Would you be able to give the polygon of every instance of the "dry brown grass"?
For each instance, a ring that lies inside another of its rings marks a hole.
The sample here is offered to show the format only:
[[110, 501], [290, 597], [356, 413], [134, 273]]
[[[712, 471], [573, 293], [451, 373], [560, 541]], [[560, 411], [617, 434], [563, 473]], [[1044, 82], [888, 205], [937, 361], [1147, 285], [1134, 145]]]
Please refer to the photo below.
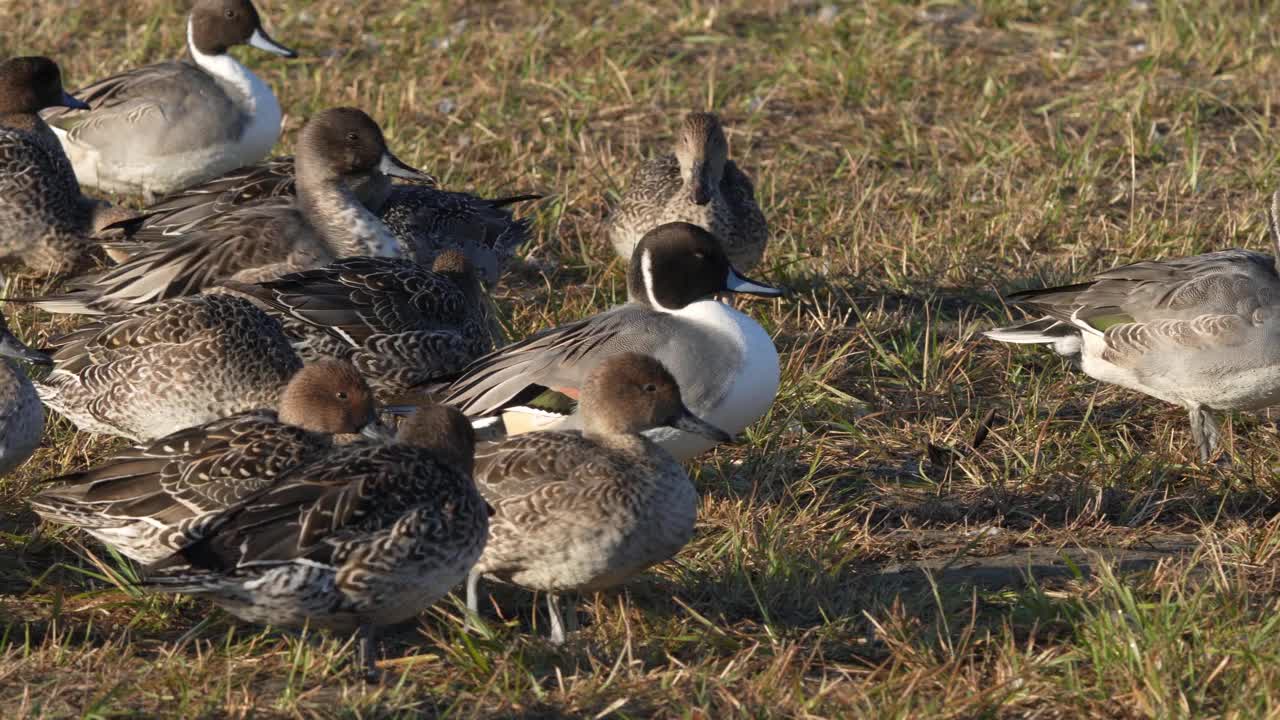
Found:
[[[1066, 3], [996, 0], [964, 4], [761, 2], [364, 2], [260, 2], [274, 36], [304, 54], [297, 62], [241, 53], [279, 92], [291, 135], [312, 111], [337, 104], [360, 105], [384, 123], [397, 154], [462, 190], [550, 192], [536, 208], [537, 235], [497, 294], [516, 335], [602, 309], [625, 293], [600, 225], [634, 163], [668, 143], [679, 112], [710, 107], [724, 115], [736, 159], [754, 176], [774, 235], [763, 276], [797, 289], [791, 300], [751, 305], [783, 352], [784, 385], [774, 410], [736, 447], [721, 449], [692, 468], [704, 497], [697, 539], [673, 562], [586, 606], [584, 631], [564, 649], [549, 648], [530, 627], [529, 597], [498, 592], [503, 614], [482, 637], [462, 634], [456, 606], [446, 602], [385, 645], [390, 684], [367, 688], [341, 665], [347, 638], [303, 638], [241, 626], [201, 602], [132, 595], [86, 573], [95, 566], [74, 550], [74, 535], [41, 529], [22, 503], [40, 478], [88, 464], [114, 447], [53, 422], [46, 445], [23, 471], [0, 482], [0, 701], [11, 715], [650, 717], [1260, 717], [1280, 713], [1276, 424], [1266, 417], [1235, 416], [1227, 432], [1230, 467], [1196, 466], [1183, 412], [1089, 380], [1046, 352], [984, 343], [976, 333], [1008, 318], [997, 292], [1076, 277], [1133, 259], [1266, 244], [1261, 201], [1277, 182], [1275, 10], [1242, 1], [1181, 4], [1160, 0]], [[61, 61], [70, 85], [181, 52], [183, 8], [151, 0], [0, 3], [0, 56], [41, 52]], [[57, 328], [48, 319], [20, 313], [17, 326], [30, 338]], [[969, 443], [988, 414], [990, 433], [976, 450]]]

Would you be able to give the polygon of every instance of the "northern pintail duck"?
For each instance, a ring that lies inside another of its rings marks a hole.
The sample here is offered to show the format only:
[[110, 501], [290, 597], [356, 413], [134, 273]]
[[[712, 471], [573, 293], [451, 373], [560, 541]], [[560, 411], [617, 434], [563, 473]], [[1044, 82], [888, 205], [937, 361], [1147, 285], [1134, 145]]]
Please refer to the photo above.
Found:
[[[539, 199], [540, 195], [521, 195], [492, 199], [437, 189], [429, 176], [414, 184], [393, 184], [381, 173], [351, 181], [364, 205], [379, 216], [406, 249], [410, 257], [423, 266], [430, 266], [438, 252], [450, 249], [464, 250], [486, 284], [493, 285], [516, 251], [529, 237], [528, 221], [515, 219], [508, 207], [518, 202]], [[293, 157], [280, 157], [242, 168], [198, 186], [189, 188], [162, 199], [147, 209], [139, 228], [161, 230], [165, 235], [186, 233], [212, 221], [216, 215], [261, 198], [293, 195], [295, 184]], [[139, 247], [125, 243], [124, 250]]]
[[20, 57], [0, 63], [0, 260], [19, 259], [30, 269], [44, 273], [55, 274], [73, 271], [90, 247], [89, 236], [110, 223], [128, 216], [128, 212], [82, 195], [71, 165], [50, 128], [39, 116], [38, 110], [59, 106], [75, 108], [88, 106], [64, 92], [58, 65], [44, 57]]
[[148, 200], [265, 158], [279, 138], [283, 111], [269, 86], [227, 52], [232, 46], [244, 44], [285, 57], [297, 57], [294, 52], [271, 39], [262, 28], [258, 12], [249, 0], [196, 0], [187, 21], [187, 44], [191, 61], [168, 62], [146, 66], [98, 81], [76, 92], [91, 106], [85, 110], [50, 112], [46, 114], [73, 165], [80, 184], [108, 192], [142, 194]]
[[120, 316], [107, 316], [52, 341], [54, 370], [36, 386], [43, 401], [84, 431], [117, 435], [141, 441], [240, 412], [277, 405], [283, 390], [302, 364], [278, 322], [246, 299], [224, 295], [209, 295], [175, 299]]
[[597, 591], [614, 587], [648, 567], [671, 557], [692, 539], [698, 500], [692, 481], [674, 457], [640, 433], [661, 426], [705, 437], [714, 443], [731, 440], [729, 435], [694, 415], [682, 401], [678, 382], [656, 359], [635, 353], [618, 353], [603, 360], [590, 372], [581, 392], [582, 431], [540, 431], [516, 436], [477, 448], [475, 478], [485, 499], [494, 507], [487, 547], [467, 579], [468, 611], [477, 612], [476, 582], [486, 575], [531, 590], [547, 592], [552, 642], [563, 643], [564, 631], [557, 594], [572, 591]]
[[422, 175], [390, 153], [378, 124], [355, 108], [338, 108], [319, 113], [305, 125], [298, 143], [297, 197], [264, 199], [211, 218], [209, 222], [177, 237], [163, 237], [160, 230], [138, 232], [139, 236], [154, 232], [158, 237], [146, 239], [147, 246], [113, 269], [76, 281], [74, 293], [41, 299], [37, 304], [52, 312], [95, 313], [126, 310], [135, 306], [190, 294], [226, 281], [254, 282], [324, 265], [338, 258], [354, 256], [400, 257], [403, 248], [386, 226], [359, 201], [345, 179], [352, 175], [365, 175], [375, 168], [387, 175], [418, 178]]
[[[1189, 412], [1192, 436], [1202, 461], [1209, 459], [1220, 442], [1214, 411], [1258, 410], [1280, 403], [1280, 284], [1276, 257], [1248, 250], [1234, 249], [1171, 260], [1140, 262], [1100, 273], [1087, 283], [1014, 293], [1007, 298], [1013, 304], [1028, 307], [1044, 316], [1027, 323], [988, 331], [985, 336], [1004, 342], [1051, 344], [1057, 353], [1076, 360], [1086, 374], [1101, 381], [1125, 387], [1185, 408]], [[1280, 253], [1280, 195], [1272, 196], [1270, 230]]]
[[257, 409], [174, 432], [116, 454], [112, 459], [87, 470], [58, 478], [55, 484], [29, 500], [34, 510], [48, 521], [79, 527], [98, 540], [142, 564], [155, 563], [179, 551], [203, 534], [216, 515], [270, 486], [292, 468], [315, 460], [333, 448], [333, 435], [361, 432], [373, 436], [383, 430], [374, 419], [371, 392], [351, 366], [331, 362], [309, 365], [296, 373], [279, 399], [279, 407]]
[[437, 256], [430, 270], [408, 260], [361, 257], [343, 259], [319, 269], [287, 275], [279, 279], [253, 285], [233, 284], [228, 289], [252, 299], [280, 321], [304, 362], [332, 356], [353, 363], [377, 391], [381, 400], [388, 401], [415, 387], [454, 374], [494, 346], [487, 301], [466, 255], [451, 249]]
[[402, 426], [396, 442], [348, 444], [280, 476], [272, 486], [205, 525], [208, 531], [148, 576], [150, 585], [169, 591], [205, 595], [242, 620], [287, 627], [318, 626], [341, 632], [360, 630], [362, 666], [373, 677], [375, 628], [415, 617], [463, 580], [482, 552], [488, 533], [489, 509], [472, 480], [474, 438], [466, 418], [451, 409], [435, 406], [420, 410]]
[[767, 222], [757, 203], [751, 179], [728, 157], [728, 143], [718, 117], [712, 113], [694, 112], [685, 117], [673, 153], [651, 158], [639, 167], [608, 220], [608, 233], [618, 255], [629, 261], [638, 242], [652, 229], [665, 223], [681, 221], [697, 225], [709, 231], [724, 244], [725, 251], [733, 265], [743, 271], [750, 271], [759, 263], [768, 240]]
[[30, 349], [11, 332], [2, 313], [0, 313], [0, 478], [25, 462], [39, 445], [44, 425], [44, 411], [33, 384], [24, 371], [13, 363], [11, 359], [42, 365], [51, 364], [51, 359], [43, 353]]
[[[715, 293], [728, 292], [773, 297], [784, 291], [744, 278], [730, 263], [718, 241], [704, 229], [685, 223], [668, 223], [649, 232], [637, 246], [628, 270], [629, 302], [598, 315], [539, 333], [480, 358], [447, 388], [444, 401], [480, 420], [478, 427], [499, 416], [507, 434], [552, 427], [560, 429], [581, 427], [581, 416], [556, 413], [553, 406], [564, 407], [564, 398], [575, 398], [589, 370], [605, 358], [624, 351], [641, 352], [656, 358], [668, 368], [680, 385], [685, 401], [695, 414], [731, 434], [737, 434], [768, 411], [779, 387], [780, 373], [778, 354], [769, 334], [752, 318], [712, 297]], [[661, 427], [649, 435], [681, 461], [715, 446], [706, 436]], [[559, 398], [548, 409], [549, 394]]]

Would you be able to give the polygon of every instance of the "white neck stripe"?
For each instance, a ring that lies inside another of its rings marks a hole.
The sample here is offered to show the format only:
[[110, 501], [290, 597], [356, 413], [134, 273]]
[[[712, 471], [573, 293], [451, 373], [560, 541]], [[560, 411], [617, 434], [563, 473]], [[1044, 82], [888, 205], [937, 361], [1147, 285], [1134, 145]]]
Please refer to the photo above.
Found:
[[643, 252], [641, 258], [641, 269], [642, 281], [644, 285], [646, 294], [650, 304], [654, 309], [664, 312], [673, 312], [672, 310], [661, 305], [655, 295], [652, 269], [651, 250], [647, 248]]

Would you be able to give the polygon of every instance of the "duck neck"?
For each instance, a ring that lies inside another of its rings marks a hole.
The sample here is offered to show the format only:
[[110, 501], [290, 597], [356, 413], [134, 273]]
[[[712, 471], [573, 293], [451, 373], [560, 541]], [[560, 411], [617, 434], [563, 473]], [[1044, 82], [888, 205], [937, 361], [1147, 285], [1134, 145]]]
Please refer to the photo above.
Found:
[[5, 112], [0, 114], [0, 128], [9, 129], [31, 134], [46, 150], [52, 152], [56, 149], [57, 154], [63, 153], [59, 142], [54, 132], [37, 112]]
[[304, 166], [298, 168], [297, 196], [299, 205], [324, 241], [330, 252], [337, 258], [354, 256], [399, 257], [403, 255], [401, 245], [377, 216], [368, 210], [354, 191], [340, 178], [331, 174], [310, 173]]

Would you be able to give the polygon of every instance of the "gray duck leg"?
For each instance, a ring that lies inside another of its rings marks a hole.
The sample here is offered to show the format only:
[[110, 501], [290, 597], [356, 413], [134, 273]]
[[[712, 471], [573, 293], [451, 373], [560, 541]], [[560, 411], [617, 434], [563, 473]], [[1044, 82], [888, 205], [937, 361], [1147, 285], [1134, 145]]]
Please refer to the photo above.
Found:
[[1189, 409], [1190, 420], [1193, 439], [1198, 448], [1201, 462], [1208, 463], [1220, 440], [1220, 432], [1210, 409], [1200, 406], [1195, 406]]
[[565, 632], [559, 597], [554, 593], [547, 593], [547, 605], [550, 621], [550, 633], [549, 642], [554, 645], [562, 645], [565, 641]]
[[473, 568], [468, 574], [466, 582], [466, 605], [467, 613], [464, 625], [464, 631], [472, 631], [476, 629], [479, 614], [478, 611], [478, 584], [480, 577], [480, 573]]
[[359, 636], [358, 651], [358, 657], [361, 671], [366, 682], [375, 683], [381, 681], [381, 673], [377, 668], [375, 662], [377, 629], [371, 624], [361, 625], [358, 631]]

